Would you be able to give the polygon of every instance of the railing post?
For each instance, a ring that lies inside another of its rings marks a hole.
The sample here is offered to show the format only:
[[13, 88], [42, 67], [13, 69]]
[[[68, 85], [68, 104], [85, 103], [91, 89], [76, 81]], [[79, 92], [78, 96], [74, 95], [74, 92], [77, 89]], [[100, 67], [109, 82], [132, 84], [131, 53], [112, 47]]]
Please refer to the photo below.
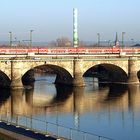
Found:
[[72, 129], [70, 127], [70, 140], [72, 140]]
[[101, 136], [98, 136], [98, 140], [101, 140]]
[[59, 137], [59, 126], [57, 124], [57, 137]]
[[84, 140], [86, 140], [86, 133], [84, 133]]
[[48, 134], [48, 125], [46, 121], [46, 134]]
[[16, 114], [16, 127], [19, 127], [18, 122], [18, 114]]

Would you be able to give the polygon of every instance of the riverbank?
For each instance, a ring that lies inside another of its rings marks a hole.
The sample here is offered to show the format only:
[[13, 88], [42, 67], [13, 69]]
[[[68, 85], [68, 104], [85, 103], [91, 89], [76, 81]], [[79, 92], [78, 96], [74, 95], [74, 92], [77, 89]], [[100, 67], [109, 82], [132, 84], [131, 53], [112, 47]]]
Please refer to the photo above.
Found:
[[27, 130], [22, 128], [7, 124], [3, 122], [0, 122], [0, 140], [55, 140], [57, 139], [50, 136], [45, 137], [47, 136], [44, 135], [39, 133], [32, 132], [34, 131]]

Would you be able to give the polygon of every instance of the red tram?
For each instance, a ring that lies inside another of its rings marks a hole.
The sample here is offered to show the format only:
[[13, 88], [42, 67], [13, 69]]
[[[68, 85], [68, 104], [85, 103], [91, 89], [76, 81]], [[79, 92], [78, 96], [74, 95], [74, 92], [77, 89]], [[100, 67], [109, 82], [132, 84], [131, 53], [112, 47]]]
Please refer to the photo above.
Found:
[[37, 48], [29, 48], [31, 49], [25, 48], [0, 48], [0, 54], [26, 54], [30, 53], [37, 54], [57, 54], [55, 55], [60, 54], [117, 54], [123, 52], [121, 53], [132, 54], [139, 54], [140, 52], [140, 48], [130, 47], [121, 48], [119, 47], [102, 47], [88, 48], [84, 47], [86, 48], [71, 48], [73, 47], [65, 48], [45, 48], [41, 47], [43, 48], [35, 47]]

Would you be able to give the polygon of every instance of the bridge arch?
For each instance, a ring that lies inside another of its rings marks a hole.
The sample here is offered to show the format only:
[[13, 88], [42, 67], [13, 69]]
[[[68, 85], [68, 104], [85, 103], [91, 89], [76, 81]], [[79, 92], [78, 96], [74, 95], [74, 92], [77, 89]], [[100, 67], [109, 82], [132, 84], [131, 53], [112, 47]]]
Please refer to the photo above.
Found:
[[64, 68], [57, 65], [49, 64], [45, 64], [43, 65], [39, 65], [32, 68], [24, 73], [22, 79], [23, 84], [24, 82], [23, 83], [24, 79], [26, 81], [34, 81], [34, 72], [39, 70], [39, 71], [43, 72], [48, 73], [56, 74], [55, 84], [59, 84], [72, 85], [72, 83], [73, 79], [71, 74]]
[[100, 80], [99, 81], [107, 82], [116, 83], [120, 82], [124, 82], [126, 83], [128, 79], [128, 75], [127, 74], [122, 68], [116, 65], [107, 63], [99, 63], [101, 64], [97, 64], [89, 68], [83, 75], [84, 76], [91, 76], [96, 77]]
[[140, 69], [137, 73], [137, 75], [140, 82]]
[[128, 60], [123, 60], [123, 61], [121, 64], [120, 61], [114, 60], [110, 61], [110, 60], [103, 59], [105, 60], [96, 60], [96, 59], [92, 61], [84, 61], [83, 66], [83, 73], [84, 73], [89, 69], [94, 66], [102, 64], [108, 64], [113, 65], [119, 67], [128, 74]]
[[11, 83], [11, 79], [2, 71], [0, 69], [0, 88], [9, 88]]

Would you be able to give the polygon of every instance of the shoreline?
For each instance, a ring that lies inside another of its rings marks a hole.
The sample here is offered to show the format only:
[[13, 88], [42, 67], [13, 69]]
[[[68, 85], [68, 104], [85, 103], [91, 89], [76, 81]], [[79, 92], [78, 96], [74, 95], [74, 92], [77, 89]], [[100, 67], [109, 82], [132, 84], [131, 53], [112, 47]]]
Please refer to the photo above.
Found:
[[24, 129], [20, 127], [15, 127], [17, 126], [7, 124], [3, 122], [0, 122], [0, 134], [2, 134], [2, 139], [0, 135], [0, 140], [38, 140], [36, 139], [41, 140], [55, 140], [57, 139], [50, 136], [46, 137], [45, 135], [38, 133], [32, 132], [34, 131]]

